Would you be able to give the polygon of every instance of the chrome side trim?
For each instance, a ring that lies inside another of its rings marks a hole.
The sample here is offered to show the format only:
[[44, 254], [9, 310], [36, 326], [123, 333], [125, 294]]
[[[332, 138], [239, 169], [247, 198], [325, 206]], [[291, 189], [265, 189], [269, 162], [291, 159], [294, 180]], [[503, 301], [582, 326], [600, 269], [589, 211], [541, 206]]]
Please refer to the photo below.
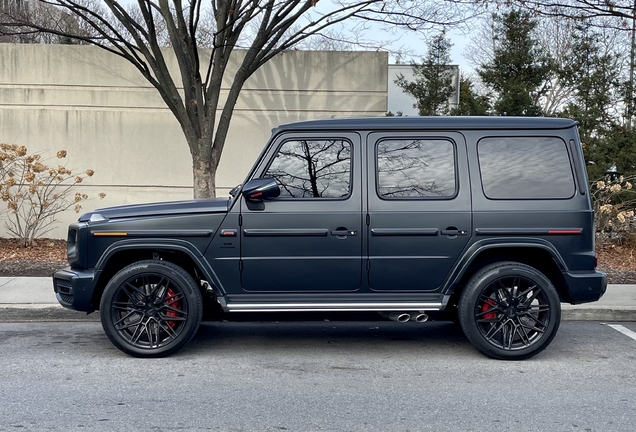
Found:
[[407, 311], [442, 310], [442, 303], [429, 303], [411, 302], [389, 303], [377, 303], [372, 303], [228, 303], [226, 307], [229, 312], [279, 312], [283, 311], [296, 312], [309, 311], [316, 312], [339, 311]]

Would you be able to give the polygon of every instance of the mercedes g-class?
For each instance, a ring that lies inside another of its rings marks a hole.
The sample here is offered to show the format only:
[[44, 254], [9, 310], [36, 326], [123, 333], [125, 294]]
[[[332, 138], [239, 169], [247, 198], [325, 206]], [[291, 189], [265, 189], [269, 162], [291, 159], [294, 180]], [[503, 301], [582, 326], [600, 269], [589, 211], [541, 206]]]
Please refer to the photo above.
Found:
[[68, 268], [52, 275], [58, 300], [64, 307], [87, 312], [98, 310], [104, 330], [114, 345], [130, 355], [144, 357], [165, 356], [181, 348], [194, 336], [204, 316], [256, 313], [378, 312], [377, 317], [404, 322], [424, 322], [430, 316], [458, 321], [470, 342], [485, 355], [501, 359], [524, 359], [539, 353], [553, 340], [559, 326], [562, 302], [575, 304], [599, 300], [606, 288], [606, 276], [596, 270], [593, 213], [582, 150], [575, 122], [569, 119], [492, 117], [390, 117], [309, 121], [283, 125], [273, 130], [272, 137], [243, 183], [231, 191], [231, 197], [104, 208], [83, 215], [68, 228]]

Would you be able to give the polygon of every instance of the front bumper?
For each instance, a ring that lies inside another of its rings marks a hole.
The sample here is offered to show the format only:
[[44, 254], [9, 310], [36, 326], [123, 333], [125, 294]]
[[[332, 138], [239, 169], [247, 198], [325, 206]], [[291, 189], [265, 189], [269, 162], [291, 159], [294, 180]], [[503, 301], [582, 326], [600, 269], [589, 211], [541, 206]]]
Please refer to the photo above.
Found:
[[569, 303], [574, 304], [578, 304], [592, 302], [599, 300], [607, 290], [607, 274], [597, 271], [592, 272], [564, 272], [563, 275], [565, 279], [569, 296]]
[[92, 312], [95, 310], [92, 303], [93, 292], [96, 280], [96, 275], [94, 271], [90, 270], [80, 270], [69, 268], [56, 271], [53, 275], [53, 286], [58, 302], [63, 306], [67, 308], [79, 311]]

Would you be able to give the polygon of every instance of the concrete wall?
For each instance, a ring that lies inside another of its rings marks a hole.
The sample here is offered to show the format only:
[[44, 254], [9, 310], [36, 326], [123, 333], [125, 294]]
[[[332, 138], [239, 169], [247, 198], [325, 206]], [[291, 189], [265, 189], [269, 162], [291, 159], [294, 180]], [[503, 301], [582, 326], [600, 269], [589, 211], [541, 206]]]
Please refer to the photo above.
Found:
[[[164, 200], [192, 198], [192, 175], [190, 154], [179, 125], [154, 88], [149, 85], [137, 70], [124, 60], [95, 47], [84, 46], [0, 44], [0, 142], [26, 145], [30, 153], [44, 151], [47, 156], [54, 157], [57, 150], [68, 150], [68, 168], [95, 170], [95, 175], [81, 186], [80, 192], [94, 195], [104, 191], [108, 196], [102, 201], [95, 199], [83, 204], [84, 210], [113, 205]], [[271, 129], [281, 123], [318, 118], [384, 115], [387, 109], [387, 53], [359, 52], [315, 52], [289, 51], [276, 57], [249, 79], [238, 102], [217, 175], [218, 195], [226, 195], [230, 188], [241, 182], [270, 135]], [[62, 238], [66, 236], [66, 226], [78, 217], [70, 211], [58, 217], [59, 223], [49, 236]], [[168, 56], [169, 67], [176, 74], [176, 59]], [[0, 215], [0, 236], [4, 236], [4, 216]], [[242, 53], [238, 52], [230, 69], [235, 68]], [[230, 88], [227, 80], [223, 88]]]

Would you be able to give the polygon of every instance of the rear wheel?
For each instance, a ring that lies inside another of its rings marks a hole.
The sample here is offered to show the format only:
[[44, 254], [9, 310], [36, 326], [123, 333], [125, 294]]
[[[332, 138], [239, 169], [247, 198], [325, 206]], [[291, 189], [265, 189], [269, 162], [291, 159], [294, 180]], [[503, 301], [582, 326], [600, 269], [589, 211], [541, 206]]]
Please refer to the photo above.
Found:
[[202, 316], [202, 298], [195, 280], [182, 268], [172, 263], [156, 260], [149, 260], [131, 264], [120, 271], [108, 282], [100, 303], [100, 312], [102, 325], [107, 335], [114, 345], [125, 353], [138, 357], [157, 357], [166, 356], [175, 352], [189, 342], [196, 332], [200, 324]]
[[499, 359], [517, 360], [533, 357], [548, 346], [557, 333], [560, 322], [561, 312], [558, 294], [549, 279], [536, 269], [524, 264], [513, 262], [505, 262], [487, 266], [472, 277], [462, 293], [459, 304], [459, 318], [461, 326], [467, 338], [477, 349], [488, 356]]

